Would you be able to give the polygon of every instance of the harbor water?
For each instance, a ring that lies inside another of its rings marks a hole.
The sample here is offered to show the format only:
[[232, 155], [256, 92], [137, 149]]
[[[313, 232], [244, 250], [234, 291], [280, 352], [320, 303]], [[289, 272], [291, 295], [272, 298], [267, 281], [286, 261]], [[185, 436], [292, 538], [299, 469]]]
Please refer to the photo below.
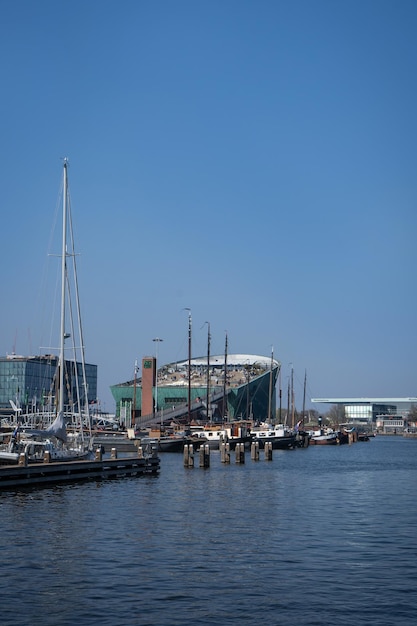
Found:
[[1, 492], [1, 626], [97, 626], [251, 625], [261, 623], [270, 625], [397, 626], [417, 624], [417, 440], [398, 437], [377, 437], [354, 445], [312, 447], [288, 451], [274, 450], [272, 461], [252, 461], [248, 452], [244, 464], [221, 464], [219, 452], [211, 452], [209, 468], [199, 469], [197, 454], [193, 470], [184, 468], [182, 454], [162, 454], [160, 475], [90, 482], [22, 491]]

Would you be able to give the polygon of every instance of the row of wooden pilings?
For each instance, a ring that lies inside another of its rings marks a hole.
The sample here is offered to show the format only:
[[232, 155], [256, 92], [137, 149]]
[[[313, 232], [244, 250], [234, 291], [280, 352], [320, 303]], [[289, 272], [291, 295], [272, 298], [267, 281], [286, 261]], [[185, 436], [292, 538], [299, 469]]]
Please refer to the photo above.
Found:
[[[210, 448], [208, 444], [202, 444], [198, 451], [200, 468], [206, 468], [210, 467]], [[194, 458], [195, 454], [193, 444], [186, 444], [183, 451], [184, 467], [190, 468], [194, 468]], [[220, 451], [220, 461], [225, 464], [230, 464], [231, 452], [229, 443], [221, 443], [219, 447]], [[245, 464], [245, 445], [242, 443], [237, 443], [234, 451], [236, 464]], [[259, 461], [260, 455], [259, 442], [252, 442], [250, 450], [251, 456], [251, 460], [255, 461]], [[272, 461], [273, 455], [273, 451], [272, 442], [265, 442], [264, 447], [264, 458], [268, 461]]]

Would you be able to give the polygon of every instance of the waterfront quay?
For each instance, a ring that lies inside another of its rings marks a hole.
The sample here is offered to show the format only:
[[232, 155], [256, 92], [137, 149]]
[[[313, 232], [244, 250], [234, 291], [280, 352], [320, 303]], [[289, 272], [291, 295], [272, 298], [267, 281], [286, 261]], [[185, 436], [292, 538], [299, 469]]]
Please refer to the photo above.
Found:
[[144, 456], [139, 449], [137, 456], [126, 456], [118, 458], [117, 451], [113, 450], [110, 458], [103, 458], [102, 451], [98, 449], [93, 460], [84, 460], [60, 462], [46, 462], [30, 464], [25, 464], [24, 459], [17, 465], [6, 465], [0, 467], [0, 490], [4, 489], [26, 487], [35, 487], [45, 485], [50, 485], [89, 480], [108, 479], [156, 474], [160, 471], [160, 460], [156, 453]]

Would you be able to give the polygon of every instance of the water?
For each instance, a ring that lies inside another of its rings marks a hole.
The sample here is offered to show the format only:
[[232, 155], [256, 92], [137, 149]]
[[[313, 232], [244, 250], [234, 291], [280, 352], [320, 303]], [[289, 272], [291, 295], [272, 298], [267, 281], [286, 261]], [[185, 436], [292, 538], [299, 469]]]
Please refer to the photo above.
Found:
[[274, 452], [273, 462], [251, 461], [247, 452], [245, 465], [221, 465], [218, 452], [212, 452], [210, 469], [199, 469], [184, 469], [181, 454], [162, 454], [160, 476], [87, 483], [1, 494], [1, 562], [2, 604], [0, 616], [1, 625], [83, 626], [88, 625], [149, 626], [254, 624], [355, 626], [368, 623], [373, 626], [414, 625], [417, 619], [417, 441], [397, 437], [380, 437], [365, 443]]

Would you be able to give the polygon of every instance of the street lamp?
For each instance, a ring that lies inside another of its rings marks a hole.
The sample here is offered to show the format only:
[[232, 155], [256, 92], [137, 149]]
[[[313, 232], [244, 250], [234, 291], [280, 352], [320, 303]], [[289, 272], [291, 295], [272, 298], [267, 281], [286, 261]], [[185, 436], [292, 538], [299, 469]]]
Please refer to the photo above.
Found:
[[[155, 416], [157, 415], [158, 407], [158, 347], [159, 343], [163, 341], [163, 339], [157, 337], [152, 340], [156, 343], [155, 360], [156, 365], [155, 380], [155, 397], [154, 412]], [[162, 429], [162, 423], [161, 424], [161, 431]], [[161, 417], [161, 422], [162, 422], [162, 418]]]

